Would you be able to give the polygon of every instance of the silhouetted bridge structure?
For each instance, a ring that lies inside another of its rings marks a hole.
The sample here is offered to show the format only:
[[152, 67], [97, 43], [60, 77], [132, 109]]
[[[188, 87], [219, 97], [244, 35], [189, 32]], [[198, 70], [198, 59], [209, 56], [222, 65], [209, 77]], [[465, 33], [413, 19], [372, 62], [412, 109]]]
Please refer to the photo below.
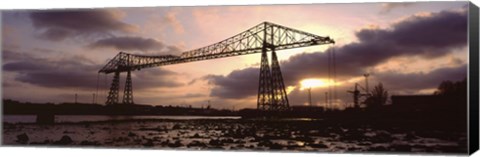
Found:
[[[99, 72], [107, 74], [114, 73], [113, 79], [107, 99], [106, 105], [119, 104], [120, 73], [126, 72], [127, 74], [122, 104], [133, 104], [133, 95], [131, 73], [132, 71], [161, 66], [199, 61], [212, 59], [245, 55], [257, 53], [261, 53], [261, 59], [259, 83], [257, 104], [257, 108], [263, 110], [284, 110], [289, 107], [289, 103], [276, 53], [276, 51], [317, 45], [334, 44], [334, 41], [328, 37], [324, 37], [305, 32], [268, 22], [264, 22], [234, 36], [214, 44], [193, 50], [184, 52], [179, 56], [173, 55], [152, 56], [132, 54], [121, 52], [108, 62]], [[267, 52], [271, 52], [271, 65], [269, 64], [268, 59]]]

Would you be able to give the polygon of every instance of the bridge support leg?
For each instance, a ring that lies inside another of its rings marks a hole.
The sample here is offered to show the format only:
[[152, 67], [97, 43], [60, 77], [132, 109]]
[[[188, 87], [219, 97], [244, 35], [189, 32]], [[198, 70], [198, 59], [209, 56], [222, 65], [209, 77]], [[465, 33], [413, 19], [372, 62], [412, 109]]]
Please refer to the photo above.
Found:
[[120, 76], [120, 72], [116, 72], [115, 71], [114, 76], [110, 89], [109, 94], [107, 98], [106, 105], [111, 105], [116, 104], [118, 103], [119, 87]]
[[275, 111], [288, 109], [289, 105], [287, 94], [285, 90], [285, 87], [276, 52], [272, 48], [272, 63], [270, 67], [266, 50], [265, 47], [262, 51], [260, 72], [259, 83], [258, 95], [257, 102], [257, 109], [264, 110], [273, 110]]
[[272, 94], [271, 77], [270, 66], [269, 66], [267, 53], [265, 48], [262, 52], [260, 69], [259, 84], [258, 90], [257, 105], [257, 109], [264, 110], [268, 110], [272, 103]]
[[131, 71], [129, 70], [128, 69], [127, 74], [125, 86], [123, 100], [123, 104], [133, 104], [133, 95], [132, 86]]
[[272, 66], [271, 64], [272, 72], [272, 80], [273, 100], [273, 104], [276, 106], [271, 106], [276, 110], [284, 110], [288, 109], [289, 105], [289, 103], [282, 75], [276, 53], [274, 49], [272, 51]]

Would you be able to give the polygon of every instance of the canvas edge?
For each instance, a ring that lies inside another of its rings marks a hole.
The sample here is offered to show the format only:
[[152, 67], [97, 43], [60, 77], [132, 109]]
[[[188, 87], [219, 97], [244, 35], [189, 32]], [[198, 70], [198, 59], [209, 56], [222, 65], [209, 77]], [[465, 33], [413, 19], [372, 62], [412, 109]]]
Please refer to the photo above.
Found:
[[474, 3], [470, 2], [469, 4], [468, 19], [469, 23], [468, 26], [469, 56], [469, 70], [468, 68], [469, 77], [468, 82], [469, 80], [469, 93], [468, 97], [469, 101], [468, 110], [468, 146], [468, 151], [470, 155], [477, 151], [479, 148], [479, 9]]
[[[2, 87], [0, 90], [0, 116], [0, 130], [2, 133], [0, 136], [0, 146], [3, 146], [3, 114], [3, 93], [3, 66], [2, 67], [2, 68], [0, 71], [0, 82], [2, 82], [2, 85], [1, 83], [0, 87]], [[3, 24], [2, 11], [4, 10], [0, 10], [0, 66], [1, 65], [3, 65], [3, 51], [2, 43], [4, 42], [1, 42], [3, 39], [2, 40], [3, 34], [3, 27], [2, 29]]]
[[[479, 8], [473, 3], [469, 1], [468, 10], [468, 32], [469, 56], [468, 81], [469, 89], [468, 101], [469, 99], [468, 108], [468, 116], [467, 114], [468, 122], [468, 151], [470, 155], [478, 151], [479, 147], [479, 123], [480, 125], [479, 118], [479, 87], [479, 43]], [[3, 133], [3, 87], [0, 91], [0, 100], [2, 100], [0, 103], [0, 120], [2, 123], [0, 123], [0, 130]], [[195, 6], [190, 6], [146, 6], [149, 7], [197, 7]], [[0, 30], [2, 30], [2, 11], [5, 11], [0, 9]], [[66, 8], [69, 9], [100, 9], [98, 8]], [[0, 137], [0, 146], [4, 146], [2, 138], [3, 138], [3, 134]], [[0, 73], [0, 80], [3, 84], [3, 77]], [[376, 2], [362, 2], [365, 3], [381, 3], [381, 1]], [[0, 50], [3, 50], [2, 42], [0, 42]], [[0, 58], [0, 66], [3, 62], [3, 57]], [[296, 5], [294, 4], [275, 4], [278, 5]], [[62, 10], [59, 8], [52, 8], [51, 10]], [[255, 4], [258, 5], [273, 5], [271, 4]], [[3, 30], [0, 34], [0, 41], [3, 33]], [[329, 4], [327, 3], [313, 3], [316, 4]], [[420, 1], [423, 2], [433, 2], [431, 1]], [[205, 6], [199, 6], [202, 7], [210, 7], [207, 5]], [[36, 10], [34, 9], [24, 9], [27, 10]], [[325, 153], [328, 154], [336, 154], [334, 153]], [[128, 7], [120, 7], [123, 8], [130, 8]], [[395, 154], [402, 154], [400, 153], [392, 153]], [[3, 74], [3, 67], [1, 71]], [[377, 153], [373, 152], [372, 155]], [[115, 8], [114, 6], [109, 8]], [[411, 153], [406, 155], [412, 155]], [[3, 56], [3, 53], [0, 53]], [[388, 153], [384, 155], [388, 155]]]

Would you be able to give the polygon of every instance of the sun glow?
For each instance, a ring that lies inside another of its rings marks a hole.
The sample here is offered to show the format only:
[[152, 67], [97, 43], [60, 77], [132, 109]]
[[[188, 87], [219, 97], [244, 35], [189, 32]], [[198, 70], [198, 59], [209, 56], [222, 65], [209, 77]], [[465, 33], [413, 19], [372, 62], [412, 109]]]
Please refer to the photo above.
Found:
[[328, 86], [328, 80], [324, 79], [305, 79], [300, 82], [301, 86], [300, 90], [301, 89], [302, 90], [310, 88], [320, 87], [324, 87]]

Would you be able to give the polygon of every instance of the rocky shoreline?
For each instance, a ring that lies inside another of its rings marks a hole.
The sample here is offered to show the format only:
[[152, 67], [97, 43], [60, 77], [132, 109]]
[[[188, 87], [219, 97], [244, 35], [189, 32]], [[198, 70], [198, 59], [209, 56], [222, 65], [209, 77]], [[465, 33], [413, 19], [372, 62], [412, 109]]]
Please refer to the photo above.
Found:
[[466, 133], [461, 131], [442, 129], [433, 130], [427, 126], [421, 129], [414, 129], [406, 127], [385, 126], [381, 128], [366, 124], [345, 124], [334, 122], [302, 120], [287, 120], [283, 121], [265, 120], [200, 119], [196, 120], [134, 120], [97, 122], [63, 123], [53, 125], [23, 124], [4, 124], [3, 145], [38, 146], [55, 146], [109, 148], [151, 148], [162, 149], [211, 150], [277, 151], [303, 151], [326, 152], [378, 152], [389, 153], [393, 152], [418, 153], [448, 153], [459, 154], [466, 153]]

